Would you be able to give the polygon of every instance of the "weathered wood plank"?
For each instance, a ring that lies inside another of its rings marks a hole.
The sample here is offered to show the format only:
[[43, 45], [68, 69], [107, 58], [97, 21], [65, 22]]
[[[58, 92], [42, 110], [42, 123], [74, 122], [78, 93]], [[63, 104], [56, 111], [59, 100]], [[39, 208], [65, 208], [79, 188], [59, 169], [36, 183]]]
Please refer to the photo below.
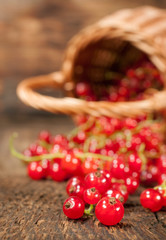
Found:
[[[62, 205], [66, 196], [65, 191], [65, 183], [56, 183], [52, 181], [40, 181], [34, 182], [23, 175], [17, 176], [12, 176], [8, 177], [1, 177], [0, 182], [0, 239], [25, 239], [29, 240], [48, 239], [65, 239], [69, 240], [78, 239], [105, 239], [126, 240], [131, 239], [140, 240], [145, 239], [162, 240], [166, 238], [166, 229], [160, 221], [156, 219], [155, 214], [144, 210], [139, 203], [138, 197], [132, 196], [125, 208], [125, 215], [120, 224], [112, 227], [107, 227], [98, 222], [95, 217], [84, 220], [68, 220], [64, 215], [62, 211]], [[159, 212], [163, 219], [166, 219], [166, 216], [164, 212]]]

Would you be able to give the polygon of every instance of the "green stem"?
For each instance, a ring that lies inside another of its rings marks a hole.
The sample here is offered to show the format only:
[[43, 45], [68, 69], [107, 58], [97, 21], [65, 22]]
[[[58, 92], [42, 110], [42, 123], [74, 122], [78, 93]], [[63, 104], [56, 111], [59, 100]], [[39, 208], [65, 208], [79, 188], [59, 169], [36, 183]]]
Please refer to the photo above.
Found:
[[40, 145], [48, 150], [52, 149], [50, 148], [53, 146], [45, 141], [39, 141], [39, 145]]
[[[40, 161], [44, 159], [46, 159], [50, 160], [56, 158], [61, 158], [65, 157], [65, 154], [59, 152], [55, 153], [41, 154], [43, 155], [28, 157], [21, 153], [16, 150], [15, 151], [13, 140], [19, 136], [17, 135], [19, 134], [15, 133], [11, 136], [10, 141], [10, 150], [12, 155], [25, 162]], [[88, 153], [76, 153], [76, 157], [78, 157], [82, 159], [84, 159], [88, 157], [91, 157], [97, 159], [97, 158], [102, 160], [105, 161], [112, 161], [112, 158], [110, 157], [98, 154], [92, 153], [86, 152]]]
[[50, 160], [56, 158], [63, 158], [64, 156], [65, 155], [59, 152], [55, 153], [44, 154], [39, 156], [34, 156], [30, 157], [26, 156], [25, 155], [21, 153], [16, 150], [15, 151], [14, 145], [13, 143], [14, 139], [18, 137], [18, 134], [16, 133], [14, 133], [11, 137], [9, 142], [11, 154], [21, 160], [25, 162], [40, 161], [44, 159], [46, 159]]
[[81, 125], [75, 128], [69, 133], [67, 137], [69, 140], [73, 138], [75, 136], [76, 136], [79, 131], [83, 130], [84, 131], [93, 125], [94, 121], [94, 120], [91, 116], [88, 120], [88, 121]]
[[86, 152], [87, 153], [76, 153], [76, 156], [82, 159], [90, 157], [103, 160], [106, 161], [111, 161], [114, 159], [112, 157], [99, 154]]
[[138, 151], [139, 153], [143, 153], [145, 149], [146, 145], [145, 147], [145, 143], [141, 143], [141, 145], [139, 147]]
[[91, 213], [94, 207], [93, 204], [90, 204], [89, 208], [84, 210], [84, 214], [89, 215], [93, 215]]

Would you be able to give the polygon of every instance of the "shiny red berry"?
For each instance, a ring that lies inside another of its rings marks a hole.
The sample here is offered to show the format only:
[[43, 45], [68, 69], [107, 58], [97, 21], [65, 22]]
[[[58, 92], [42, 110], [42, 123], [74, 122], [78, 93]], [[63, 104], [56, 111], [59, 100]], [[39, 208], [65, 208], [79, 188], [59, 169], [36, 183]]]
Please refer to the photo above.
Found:
[[162, 184], [165, 179], [166, 181], [166, 174], [164, 173], [160, 175], [159, 175], [157, 180], [158, 184]]
[[124, 204], [124, 198], [120, 191], [113, 189], [109, 189], [104, 193], [103, 197], [113, 197], [117, 199], [122, 203]]
[[82, 171], [84, 175], [88, 174], [92, 172], [96, 172], [99, 166], [100, 162], [98, 159], [88, 158], [86, 159], [85, 159], [81, 166]]
[[81, 160], [79, 158], [75, 157], [76, 156], [72, 153], [67, 153], [65, 157], [62, 160], [62, 168], [69, 173], [76, 173], [79, 169], [81, 165]]
[[57, 145], [55, 144], [62, 146], [60, 147], [65, 147], [65, 149], [68, 145], [68, 141], [67, 138], [63, 135], [61, 134], [59, 134], [53, 137], [52, 138], [52, 144]]
[[85, 96], [85, 97], [91, 93], [91, 90], [89, 84], [84, 82], [80, 82], [76, 84], [76, 92], [77, 96]]
[[78, 198], [80, 197], [72, 196], [74, 197], [70, 197], [64, 202], [63, 207], [63, 211], [66, 216], [71, 219], [77, 219], [82, 217], [84, 213], [85, 205], [82, 199]]
[[127, 201], [129, 193], [128, 193], [126, 185], [122, 183], [115, 182], [111, 184], [111, 188], [116, 190], [120, 191], [120, 192], [122, 195], [124, 199], [124, 203]]
[[111, 198], [107, 197], [104, 197], [98, 202], [95, 209], [95, 213], [97, 218], [102, 224], [110, 226], [111, 225], [115, 225], [121, 221], [124, 215], [124, 208], [122, 203], [118, 200], [112, 197]]
[[145, 190], [141, 193], [140, 200], [141, 204], [144, 208], [148, 208], [153, 212], [159, 211], [162, 208], [163, 204], [163, 199], [161, 195], [157, 190], [151, 189], [147, 189]]
[[39, 133], [39, 137], [38, 137], [40, 141], [44, 141], [48, 143], [52, 142], [51, 141], [51, 135], [48, 131], [44, 130]]
[[40, 162], [32, 162], [28, 164], [27, 170], [28, 172], [28, 176], [34, 180], [39, 180], [45, 177], [45, 173], [43, 167], [42, 167]]
[[94, 187], [93, 188], [89, 188], [84, 191], [83, 196], [85, 202], [89, 204], [97, 204], [100, 199], [101, 196], [98, 190]]
[[124, 172], [125, 167], [125, 163], [123, 159], [117, 158], [115, 160], [114, 158], [111, 165], [111, 169], [110, 172], [111, 170], [111, 175], [115, 178], [116, 178], [120, 179], [125, 177], [125, 170]]
[[86, 135], [84, 131], [79, 131], [76, 136], [73, 137], [73, 141], [79, 144], [80, 144], [84, 143], [86, 139]]
[[133, 194], [137, 189], [139, 185], [139, 180], [137, 178], [129, 177], [125, 179], [125, 184], [127, 188], [127, 190], [129, 194]]
[[136, 153], [133, 153], [128, 156], [128, 160], [129, 168], [134, 172], [140, 172], [142, 164], [142, 160], [140, 158]]
[[108, 189], [110, 184], [108, 180], [104, 174], [100, 173], [100, 171], [96, 171], [98, 172], [90, 173], [89, 174], [85, 176], [84, 182], [87, 188], [91, 188], [95, 187], [100, 193], [101, 194], [103, 194]]
[[156, 189], [161, 195], [163, 199], [163, 206], [166, 206], [166, 189], [164, 185], [164, 188], [161, 184], [160, 186], [155, 187], [155, 191]]
[[51, 164], [50, 165], [49, 174], [51, 178], [55, 181], [56, 181], [60, 182], [65, 180], [67, 178], [67, 174], [66, 171], [62, 169], [61, 163], [58, 161], [56, 161]]
[[47, 154], [47, 150], [43, 147], [37, 144], [31, 144], [29, 147], [30, 153], [31, 151], [31, 156], [39, 156], [45, 154]]
[[76, 184], [78, 185], [72, 186], [70, 187], [69, 192], [69, 196], [76, 196], [82, 199], [83, 199], [84, 189], [85, 191], [85, 186], [81, 184]]
[[66, 187], [66, 191], [68, 195], [70, 194], [69, 189], [70, 191], [70, 188], [79, 184], [80, 185], [81, 184], [85, 184], [83, 182], [83, 178], [82, 178], [79, 176], [75, 176], [71, 178], [70, 178], [67, 183]]

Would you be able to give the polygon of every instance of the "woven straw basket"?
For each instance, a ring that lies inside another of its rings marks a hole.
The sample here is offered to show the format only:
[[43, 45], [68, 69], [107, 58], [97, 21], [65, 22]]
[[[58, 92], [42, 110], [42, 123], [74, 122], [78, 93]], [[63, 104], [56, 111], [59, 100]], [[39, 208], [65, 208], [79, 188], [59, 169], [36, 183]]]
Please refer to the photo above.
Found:
[[[46, 110], [55, 113], [62, 113], [74, 116], [84, 114], [95, 116], [124, 117], [128, 116], [132, 117], [146, 113], [163, 110], [166, 106], [166, 11], [148, 6], [134, 9], [121, 10], [101, 20], [95, 24], [83, 30], [71, 40], [68, 46], [62, 68], [61, 72], [56, 72], [46, 75], [34, 77], [25, 80], [20, 83], [17, 89], [17, 93], [20, 99], [26, 104], [38, 109]], [[111, 103], [106, 101], [86, 101], [75, 98], [74, 91], [76, 83], [85, 79], [89, 82], [94, 81], [94, 84], [102, 84], [107, 69], [115, 68], [120, 69], [121, 62], [127, 67], [141, 55], [146, 55], [153, 64], [157, 67], [165, 81], [165, 89], [157, 92], [147, 99], [138, 101], [120, 102]], [[62, 99], [40, 94], [35, 90], [46, 87], [59, 88], [65, 90], [67, 97]]]

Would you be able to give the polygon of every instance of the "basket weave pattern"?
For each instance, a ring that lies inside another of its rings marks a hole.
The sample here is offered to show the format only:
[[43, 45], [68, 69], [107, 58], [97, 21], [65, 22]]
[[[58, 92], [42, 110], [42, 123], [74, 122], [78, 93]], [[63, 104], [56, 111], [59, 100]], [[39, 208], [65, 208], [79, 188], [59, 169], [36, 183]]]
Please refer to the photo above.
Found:
[[[101, 20], [97, 23], [83, 30], [71, 40], [66, 51], [66, 55], [61, 72], [57, 72], [46, 75], [30, 78], [25, 80], [20, 83], [17, 89], [17, 93], [19, 97], [24, 103], [37, 109], [41, 109], [55, 113], [57, 112], [71, 115], [84, 114], [95, 116], [121, 117], [134, 116], [161, 110], [166, 108], [166, 91], [165, 89], [144, 100], [129, 102], [120, 102], [112, 103], [104, 101], [90, 102], [75, 98], [74, 91], [76, 83], [85, 79], [92, 82], [97, 85], [105, 83], [105, 73], [108, 69], [126, 67], [141, 55], [146, 55], [157, 68], [163, 77], [165, 86], [166, 86], [166, 11], [151, 7], [141, 7], [141, 8], [122, 10], [115, 13]], [[65, 90], [68, 97], [61, 99], [56, 98], [39, 94], [36, 90], [43, 87], [62, 88]], [[121, 67], [122, 63], [127, 65]], [[123, 56], [122, 61], [118, 61]]]

